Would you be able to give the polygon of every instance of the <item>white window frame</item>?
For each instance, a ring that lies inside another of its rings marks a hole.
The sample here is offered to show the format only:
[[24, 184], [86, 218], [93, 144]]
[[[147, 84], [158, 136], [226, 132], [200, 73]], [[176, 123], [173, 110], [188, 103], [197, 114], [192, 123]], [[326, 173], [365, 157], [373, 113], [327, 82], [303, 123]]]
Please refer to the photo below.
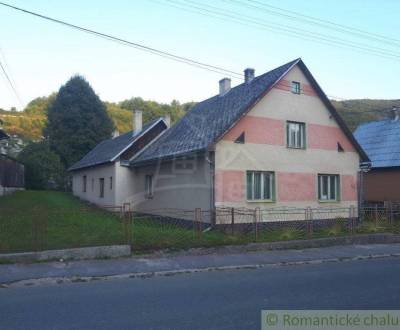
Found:
[[291, 84], [291, 92], [295, 94], [301, 94], [301, 86], [300, 82], [296, 81], [292, 81]]
[[[246, 197], [248, 201], [275, 201], [275, 173], [271, 171], [257, 171], [247, 170], [246, 173]], [[254, 198], [255, 192], [255, 174], [260, 174], [260, 198]], [[268, 175], [270, 184], [269, 185], [269, 194], [270, 198], [265, 198], [265, 176]], [[249, 175], [251, 176], [251, 180], [250, 195], [249, 190], [248, 182]]]
[[154, 192], [153, 190], [154, 186], [153, 179], [153, 175], [151, 174], [146, 174], [145, 177], [145, 196], [147, 199], [151, 199], [153, 196]]
[[[340, 176], [336, 174], [318, 174], [318, 200], [324, 202], [335, 202], [340, 201]], [[335, 196], [332, 196], [331, 186], [332, 182], [331, 179], [334, 178], [335, 189], [334, 192]], [[328, 186], [324, 189], [324, 183]], [[324, 190], [326, 190], [326, 194], [323, 194]], [[323, 179], [326, 178], [326, 181]]]
[[[293, 149], [305, 149], [306, 147], [306, 126], [304, 122], [287, 121], [286, 129], [287, 139], [287, 147]], [[292, 132], [294, 132], [294, 136], [293, 137]]]

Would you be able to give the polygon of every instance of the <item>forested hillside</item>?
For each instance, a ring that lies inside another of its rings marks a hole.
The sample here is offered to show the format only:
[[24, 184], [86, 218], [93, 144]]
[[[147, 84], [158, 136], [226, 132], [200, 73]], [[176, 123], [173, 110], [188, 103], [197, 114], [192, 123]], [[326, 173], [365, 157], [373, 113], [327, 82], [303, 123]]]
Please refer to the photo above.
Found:
[[353, 100], [335, 101], [331, 100], [333, 104], [345, 121], [351, 130], [353, 131], [362, 123], [377, 120], [384, 119], [390, 115], [390, 109], [395, 106], [400, 107], [400, 99], [394, 100], [366, 99], [355, 99]]
[[[173, 122], [175, 122], [185, 114], [195, 103], [188, 103], [182, 104], [177, 101], [173, 101], [169, 104], [165, 104], [152, 101], [146, 101], [139, 97], [135, 97], [118, 103], [105, 102], [107, 111], [118, 131], [122, 133], [131, 130], [132, 124], [132, 113], [134, 109], [142, 110], [144, 115], [143, 121], [147, 121], [159, 116], [170, 114]], [[42, 97], [32, 100], [23, 111], [8, 111], [0, 109], [0, 117], [4, 122], [4, 129], [11, 135], [16, 135], [24, 141], [40, 140], [43, 134], [43, 130], [47, 121], [47, 109], [50, 103], [55, 97], [55, 93], [47, 97]], [[389, 114], [387, 110], [395, 106], [400, 107], [400, 100], [383, 100], [361, 99], [359, 100], [331, 101], [344, 119], [352, 131], [361, 123], [384, 118]]]
[[[132, 114], [135, 109], [143, 111], [143, 118], [144, 122], [148, 121], [159, 116], [163, 116], [167, 114], [171, 115], [172, 122], [174, 122], [183, 116], [183, 115], [194, 103], [181, 104], [177, 101], [173, 101], [169, 104], [158, 103], [154, 101], [146, 101], [139, 97], [135, 97], [118, 103], [105, 102], [107, 111], [117, 130], [121, 133], [126, 132], [132, 129]], [[43, 135], [43, 130], [47, 122], [47, 108], [57, 94], [53, 94], [48, 97], [42, 97], [32, 100], [23, 111], [17, 111], [13, 110], [7, 111], [0, 108], [0, 117], [4, 122], [4, 129], [11, 135], [16, 135], [25, 141], [40, 140]]]

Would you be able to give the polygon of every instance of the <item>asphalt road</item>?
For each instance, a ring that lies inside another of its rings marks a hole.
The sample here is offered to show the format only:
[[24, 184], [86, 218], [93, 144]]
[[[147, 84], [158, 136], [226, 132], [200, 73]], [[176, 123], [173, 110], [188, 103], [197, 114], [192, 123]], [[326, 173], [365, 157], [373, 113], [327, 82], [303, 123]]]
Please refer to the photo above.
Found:
[[241, 270], [200, 273], [142, 279], [130, 279], [16, 288], [0, 289], [0, 328], [5, 329], [255, 329], [260, 329], [260, 310], [265, 309], [400, 309], [400, 258], [386, 258], [371, 260], [277, 267], [277, 266], [254, 270]]

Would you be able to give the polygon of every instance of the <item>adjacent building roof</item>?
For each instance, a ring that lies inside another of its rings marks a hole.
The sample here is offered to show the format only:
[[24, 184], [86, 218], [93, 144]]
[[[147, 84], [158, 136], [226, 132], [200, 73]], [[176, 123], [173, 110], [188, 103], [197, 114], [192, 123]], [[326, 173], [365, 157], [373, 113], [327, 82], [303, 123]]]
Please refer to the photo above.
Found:
[[385, 119], [387, 120], [376, 121], [363, 124], [358, 127], [354, 133], [355, 138], [365, 151], [370, 159], [372, 168], [383, 168], [400, 166], [400, 120], [395, 120]]
[[160, 159], [166, 159], [190, 153], [207, 150], [211, 146], [225, 133], [237, 123], [274, 85], [280, 81], [286, 73], [296, 65], [300, 65], [299, 66], [323, 101], [346, 135], [353, 144], [363, 160], [368, 160], [368, 158], [351, 133], [337, 112], [302, 61], [301, 59], [297, 59], [257, 77], [248, 83], [243, 83], [233, 88], [223, 96], [216, 95], [195, 105], [181, 120], [168, 130], [156, 141], [148, 147], [142, 153], [132, 160], [131, 165], [137, 166]]
[[160, 117], [154, 120], [143, 125], [143, 129], [139, 132], [135, 134], [131, 131], [114, 138], [103, 141], [88, 153], [79, 161], [70, 167], [68, 170], [71, 171], [102, 164], [115, 161], [123, 152], [127, 149], [141, 136], [153, 127], [158, 123], [164, 119]]
[[0, 140], [7, 139], [10, 137], [1, 129], [0, 130]]

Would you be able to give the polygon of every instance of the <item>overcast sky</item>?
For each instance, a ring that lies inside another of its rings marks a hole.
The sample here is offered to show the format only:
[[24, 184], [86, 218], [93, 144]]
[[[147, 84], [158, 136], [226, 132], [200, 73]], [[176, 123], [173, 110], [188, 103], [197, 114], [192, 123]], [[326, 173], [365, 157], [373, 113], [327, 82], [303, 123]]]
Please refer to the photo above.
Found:
[[[327, 94], [343, 98], [399, 98], [400, 56], [396, 59], [388, 59], [336, 46], [330, 46], [284, 35], [277, 32], [221, 20], [176, 9], [163, 0], [141, 0], [87, 1], [13, 0], [4, 0], [8, 3], [89, 28], [208, 63], [240, 72], [247, 67], [254, 67], [257, 75], [298, 57], [302, 58]], [[73, 75], [78, 73], [85, 76], [102, 100], [115, 102], [135, 96], [167, 103], [176, 98], [181, 102], [200, 101], [217, 93], [219, 80], [223, 75], [205, 71], [76, 31], [0, 6], [0, 57], [15, 84], [24, 106], [35, 97], [47, 95], [55, 91]], [[392, 38], [399, 38], [400, 24], [400, 1], [392, 0], [340, 0], [330, 1], [310, 0], [306, 1], [258, 0], [262, 2], [320, 18], [333, 21]], [[366, 43], [371, 47], [381, 47], [383, 52], [391, 52], [400, 55], [400, 44], [378, 43], [365, 39], [358, 39], [353, 35], [335, 33], [317, 26], [304, 25], [260, 10], [255, 11], [226, 0], [205, 1], [193, 0], [201, 3], [220, 7], [262, 20], [266, 24], [282, 24], [318, 33], [334, 35], [354, 43]], [[0, 73], [0, 108], [22, 107]], [[233, 84], [239, 84], [240, 80], [233, 80]]]

